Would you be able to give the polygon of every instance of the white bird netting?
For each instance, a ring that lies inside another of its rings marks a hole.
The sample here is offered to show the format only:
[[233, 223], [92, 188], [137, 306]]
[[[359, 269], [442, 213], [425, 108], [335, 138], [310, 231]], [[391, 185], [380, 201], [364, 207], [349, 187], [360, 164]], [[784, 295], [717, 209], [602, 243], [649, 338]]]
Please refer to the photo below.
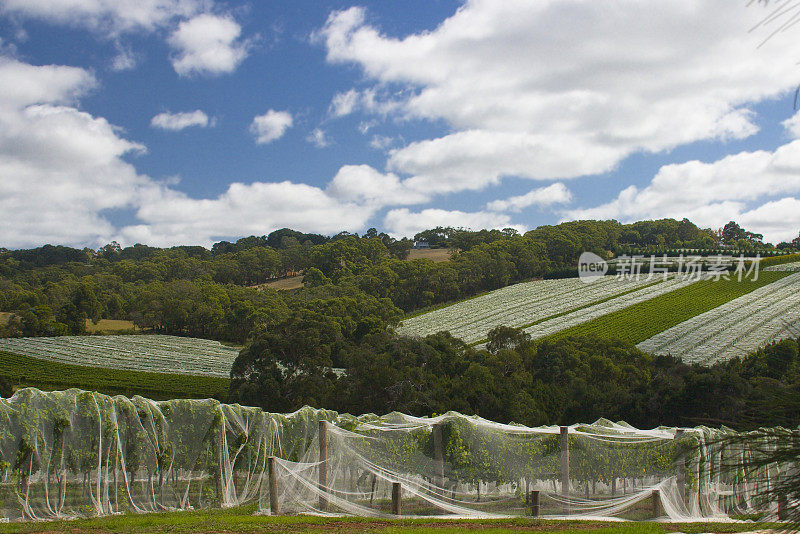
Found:
[[777, 514], [777, 504], [764, 497], [794, 465], [751, 466], [765, 447], [720, 439], [733, 433], [727, 430], [658, 428], [646, 431], [603, 420], [593, 424], [538, 428], [501, 424], [452, 412], [432, 419], [399, 414], [351, 416], [306, 407], [292, 414], [280, 414], [209, 400], [154, 401], [73, 390], [47, 393], [31, 388], [18, 391], [11, 399], [0, 399], [0, 517], [12, 520], [92, 516], [118, 513], [236, 506], [255, 503], [260, 512], [349, 514], [374, 517], [417, 516], [491, 517], [521, 515], [622, 519], [719, 520], [740, 514], [758, 513]]

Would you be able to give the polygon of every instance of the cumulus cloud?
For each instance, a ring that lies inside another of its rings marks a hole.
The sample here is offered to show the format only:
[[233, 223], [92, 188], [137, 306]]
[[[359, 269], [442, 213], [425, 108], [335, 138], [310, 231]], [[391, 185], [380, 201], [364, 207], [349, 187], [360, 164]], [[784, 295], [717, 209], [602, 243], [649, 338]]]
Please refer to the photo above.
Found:
[[794, 139], [800, 138], [800, 110], [791, 117], [782, 122], [782, 126], [784, 126], [786, 133]]
[[168, 41], [174, 52], [172, 63], [174, 69], [181, 77], [195, 74], [208, 75], [216, 75], [233, 72], [248, 55], [249, 43], [240, 39], [242, 27], [230, 17], [203, 13], [180, 23], [175, 31], [170, 36]]
[[556, 183], [550, 186], [534, 189], [524, 195], [516, 196], [503, 200], [496, 200], [488, 203], [486, 208], [492, 211], [506, 211], [519, 212], [528, 207], [533, 206], [544, 207], [556, 204], [562, 204], [569, 203], [572, 199], [572, 195], [568, 188], [562, 183]]
[[340, 201], [328, 195], [321, 188], [285, 181], [281, 182], [257, 182], [252, 184], [232, 183], [224, 194], [212, 199], [193, 199], [182, 193], [166, 188], [148, 190], [142, 200], [136, 216], [145, 224], [132, 225], [121, 229], [117, 237], [121, 243], [144, 242], [162, 246], [190, 243], [209, 245], [219, 239], [251, 234], [260, 235], [285, 226], [308, 232], [337, 233], [343, 230], [358, 231], [374, 213], [374, 207]]
[[798, 229], [800, 229], [800, 199], [793, 197], [787, 197], [779, 200], [769, 202], [741, 214], [737, 220], [747, 228], [756, 228], [758, 233], [763, 233], [767, 241], [777, 242], [782, 241], [790, 241], [798, 236]]
[[[212, 198], [193, 198], [175, 188], [178, 180], [157, 181], [139, 173], [126, 157], [145, 151], [145, 146], [124, 138], [122, 130], [103, 119], [77, 109], [78, 101], [97, 85], [93, 75], [84, 69], [52, 65], [38, 66], [0, 57], [0, 226], [4, 229], [2, 247], [24, 247], [55, 243], [77, 246], [99, 246], [115, 239], [124, 245], [140, 242], [157, 245], [198, 244], [207, 246], [217, 240], [247, 234], [262, 234], [287, 226], [310, 232], [336, 233], [342, 230], [359, 231], [384, 207], [427, 202], [428, 196], [405, 186], [395, 174], [381, 172], [366, 165], [342, 166], [325, 189], [291, 181], [261, 181], [231, 184], [223, 194]], [[293, 122], [289, 112], [272, 110], [254, 120], [253, 131], [261, 143], [280, 137]], [[214, 122], [198, 109], [192, 112], [158, 114], [152, 121], [155, 127], [174, 129]], [[108, 218], [118, 209], [132, 210], [137, 221], [120, 229]]]
[[487, 229], [512, 227], [524, 231], [524, 228], [512, 225], [510, 217], [504, 214], [480, 211], [476, 212], [465, 212], [456, 210], [430, 209], [425, 209], [419, 212], [412, 212], [407, 208], [399, 208], [388, 211], [384, 219], [384, 226], [392, 236], [397, 238], [404, 237], [412, 237], [417, 233], [423, 230], [440, 226], [460, 227], [475, 229]]
[[407, 181], [409, 186], [441, 193], [475, 190], [500, 183], [502, 177], [517, 176], [535, 179], [569, 178], [601, 171], [605, 172], [613, 169], [623, 155], [618, 148], [596, 144], [586, 135], [569, 136], [556, 134], [550, 135], [513, 132], [495, 132], [483, 130], [468, 130], [454, 133], [437, 139], [415, 142], [391, 152], [387, 164], [388, 168], [396, 172], [411, 174]]
[[[371, 106], [361, 106], [367, 111], [394, 113], [404, 118], [444, 121], [455, 130], [444, 137], [419, 141], [392, 153], [388, 169], [413, 176], [417, 186], [444, 192], [483, 188], [511, 175], [536, 179], [561, 179], [606, 172], [635, 151], [658, 152], [700, 140], [744, 138], [758, 131], [748, 104], [778, 95], [796, 86], [796, 58], [800, 56], [800, 42], [788, 33], [777, 35], [761, 48], [756, 47], [764, 36], [747, 31], [764, 13], [722, 0], [661, 3], [655, 16], [651, 1], [624, 0], [611, 9], [603, 3], [584, 0], [553, 2], [470, 0], [433, 30], [396, 38], [385, 35], [367, 20], [367, 11], [358, 7], [332, 13], [317, 36], [326, 48], [328, 62], [358, 65], [374, 84]], [[364, 90], [360, 96], [347, 92], [345, 111], [365, 100]], [[404, 87], [406, 92], [394, 93], [381, 102], [380, 87]]]
[[[97, 84], [92, 74], [81, 68], [57, 66], [36, 66], [3, 57], [0, 61], [0, 226], [4, 229], [2, 246], [24, 247], [55, 243], [77, 246], [99, 246], [115, 239], [124, 245], [142, 242], [156, 245], [197, 244], [208, 246], [216, 240], [247, 234], [262, 234], [287, 226], [310, 232], [336, 233], [342, 230], [359, 231], [384, 206], [425, 202], [427, 197], [403, 186], [397, 175], [382, 173], [366, 165], [342, 167], [326, 189], [289, 181], [264, 181], [231, 184], [223, 194], [213, 198], [193, 198], [175, 188], [177, 180], [157, 181], [139, 173], [125, 157], [146, 150], [142, 145], [124, 138], [121, 130], [104, 119], [79, 110], [76, 103]], [[288, 112], [271, 111], [254, 121], [254, 133], [265, 142], [279, 137], [292, 122]], [[153, 125], [176, 129], [192, 124], [211, 124], [212, 120], [199, 111], [154, 116]], [[133, 210], [137, 221], [119, 229], [109, 219], [110, 214], [119, 209]]]
[[615, 218], [628, 221], [650, 218], [670, 217], [678, 219], [685, 217], [702, 226], [720, 227], [730, 220], [734, 220], [763, 235], [767, 241], [778, 241], [794, 237], [797, 230], [797, 217], [790, 210], [798, 204], [792, 196], [779, 199], [773, 197], [800, 193], [800, 140], [795, 140], [772, 151], [740, 152], [710, 163], [695, 161], [663, 166], [645, 188], [631, 186], [626, 188], [612, 201], [598, 206], [564, 211], [563, 215], [570, 219], [602, 219]]
[[118, 130], [101, 117], [95, 117], [72, 106], [77, 98], [85, 94], [95, 83], [93, 76], [83, 69], [51, 65], [36, 66], [5, 58], [0, 60], [0, 225], [3, 229], [3, 245], [12, 247], [58, 243], [80, 245], [88, 243], [96, 245], [113, 233], [113, 227], [103, 215], [104, 211], [133, 206], [139, 193], [153, 184], [148, 178], [138, 175], [133, 166], [125, 161], [122, 156], [144, 150], [143, 146], [120, 137]]
[[345, 201], [352, 201], [377, 207], [389, 205], [405, 205], [422, 203], [428, 201], [429, 197], [423, 193], [405, 187], [397, 176], [391, 173], [384, 174], [367, 165], [344, 165], [336, 174], [326, 190], [332, 197]]
[[204, 4], [202, 0], [60, 0], [0, 0], [0, 11], [17, 15], [35, 18], [58, 24], [66, 24], [112, 34], [137, 30], [151, 31], [168, 23], [178, 17], [189, 17], [200, 11]]
[[267, 144], [278, 139], [284, 135], [285, 131], [293, 125], [293, 119], [291, 114], [286, 111], [277, 111], [270, 109], [267, 113], [254, 117], [250, 127], [250, 131], [256, 138], [256, 143], [261, 144]]
[[189, 127], [204, 127], [214, 126], [215, 122], [214, 118], [210, 118], [201, 110], [196, 110], [191, 112], [183, 112], [175, 113], [165, 112], [158, 114], [151, 119], [151, 126], [159, 129], [175, 131], [179, 131]]

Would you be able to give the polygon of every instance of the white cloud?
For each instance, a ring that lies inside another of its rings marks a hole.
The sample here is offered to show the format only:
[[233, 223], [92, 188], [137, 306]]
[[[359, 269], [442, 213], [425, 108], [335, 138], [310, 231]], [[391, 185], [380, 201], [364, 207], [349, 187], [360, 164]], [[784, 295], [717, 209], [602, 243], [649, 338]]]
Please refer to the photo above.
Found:
[[190, 127], [213, 127], [215, 123], [214, 119], [209, 117], [201, 110], [197, 110], [190, 112], [184, 112], [174, 113], [164, 112], [154, 116], [151, 120], [151, 126], [157, 128], [165, 130], [178, 131]]
[[[173, 188], [179, 181], [175, 176], [160, 183], [140, 174], [124, 157], [146, 150], [143, 146], [122, 137], [121, 130], [101, 117], [95, 117], [73, 106], [96, 85], [94, 77], [84, 69], [58, 66], [35, 66], [8, 59], [0, 59], [0, 225], [3, 229], [2, 247], [24, 247], [52, 243], [96, 247], [115, 239], [124, 245], [142, 242], [157, 245], [198, 244], [207, 246], [219, 239], [248, 234], [262, 234], [287, 226], [310, 232], [332, 233], [361, 230], [382, 206], [425, 202], [427, 197], [403, 186], [397, 175], [381, 173], [366, 166], [343, 166], [326, 189], [288, 181], [233, 183], [218, 197], [195, 199]], [[292, 122], [289, 113], [272, 110], [254, 122], [254, 133], [265, 142], [279, 137]], [[198, 111], [157, 116], [153, 121], [159, 127], [174, 128], [213, 121]], [[109, 219], [109, 211], [128, 208], [135, 213], [137, 222], [118, 229]]]
[[[748, 225], [748, 229], [764, 234], [767, 241], [779, 241], [793, 236], [797, 233], [796, 216], [789, 216], [790, 208], [797, 203], [791, 197], [775, 200], [769, 197], [800, 193], [800, 139], [782, 146], [774, 151], [741, 152], [710, 163], [695, 161], [663, 166], [649, 184], [641, 189], [635, 186], [626, 187], [613, 201], [597, 206], [584, 209], [564, 210], [563, 215], [570, 219], [602, 219], [615, 218], [627, 221], [665, 217], [680, 219], [685, 217], [702, 226], [717, 228], [732, 220]], [[769, 206], [776, 208], [772, 213]]]
[[260, 235], [285, 226], [308, 232], [337, 233], [343, 230], [354, 231], [361, 229], [374, 212], [374, 207], [348, 202], [340, 202], [317, 187], [285, 181], [268, 183], [260, 182], [250, 184], [232, 183], [225, 193], [214, 199], [193, 199], [182, 193], [166, 188], [148, 190], [142, 200], [136, 216], [144, 223], [122, 228], [116, 237], [120, 243], [144, 242], [162, 246], [192, 243], [208, 246], [216, 240], [249, 234]]
[[781, 123], [784, 127], [787, 134], [791, 136], [794, 140], [800, 138], [800, 110], [792, 116]]
[[62, 66], [35, 66], [4, 58], [0, 60], [0, 225], [3, 229], [3, 246], [16, 247], [51, 243], [80, 245], [88, 243], [96, 246], [112, 235], [113, 227], [103, 215], [103, 211], [132, 206], [140, 192], [153, 185], [150, 180], [137, 174], [133, 166], [123, 160], [124, 155], [144, 150], [143, 146], [120, 137], [117, 129], [102, 118], [92, 116], [69, 105], [86, 92], [95, 84], [93, 76], [82, 69]]
[[277, 111], [270, 109], [267, 113], [254, 117], [250, 127], [250, 131], [256, 138], [257, 144], [266, 144], [278, 139], [284, 135], [285, 131], [293, 125], [293, 119], [290, 113], [286, 111]]
[[77, 98], [96, 86], [96, 81], [93, 75], [84, 69], [73, 67], [52, 65], [42, 66], [36, 66], [0, 56], [0, 108], [9, 111], [14, 109], [18, 110], [28, 105], [39, 103], [66, 104], [75, 102]]
[[318, 148], [322, 148], [326, 147], [330, 145], [330, 141], [327, 137], [325, 131], [320, 128], [315, 128], [306, 138], [307, 141], [313, 144]]
[[340, 117], [345, 116], [353, 112], [357, 107], [360, 96], [356, 90], [351, 89], [343, 93], [337, 93], [333, 98], [330, 105], [330, 113], [335, 117]]
[[413, 175], [406, 181], [410, 187], [442, 193], [481, 189], [489, 185], [497, 185], [503, 176], [518, 176], [536, 179], [567, 178], [602, 171], [611, 171], [622, 156], [622, 151], [616, 148], [595, 143], [586, 136], [576, 136], [533, 134], [514, 132], [495, 132], [484, 130], [470, 130], [455, 133], [437, 139], [415, 142], [391, 152], [387, 165], [390, 170]]
[[407, 208], [391, 209], [384, 218], [384, 226], [392, 236], [397, 238], [404, 237], [413, 237], [417, 232], [439, 226], [448, 227], [459, 227], [475, 229], [485, 229], [513, 227], [523, 231], [525, 229], [512, 224], [508, 215], [489, 212], [466, 212], [455, 210], [450, 211], [441, 209], [425, 209], [420, 212], [413, 213]]
[[204, 13], [186, 21], [182, 21], [170, 36], [168, 41], [174, 52], [172, 63], [175, 70], [181, 77], [194, 74], [215, 75], [233, 72], [248, 54], [249, 42], [240, 40], [241, 26], [229, 16], [221, 16]]
[[115, 45], [117, 55], [112, 59], [110, 67], [112, 71], [119, 72], [135, 69], [137, 62], [137, 58], [131, 48], [125, 46], [118, 41]]
[[737, 220], [746, 228], [756, 228], [758, 233], [763, 233], [766, 239], [775, 243], [782, 241], [790, 241], [799, 236], [800, 228], [800, 199], [793, 197], [788, 197], [776, 201], [768, 202], [752, 210], [743, 213]]
[[58, 24], [65, 24], [113, 34], [137, 30], [151, 31], [164, 26], [177, 17], [188, 17], [198, 12], [205, 3], [201, 0], [0, 0], [0, 11], [17, 15], [35, 18]]
[[396, 142], [395, 138], [389, 136], [379, 135], [374, 135], [369, 143], [371, 147], [380, 150], [386, 150], [390, 148]]
[[555, 204], [562, 204], [569, 203], [572, 199], [572, 195], [568, 188], [562, 183], [556, 183], [545, 187], [534, 189], [523, 195], [511, 197], [505, 200], [498, 200], [492, 201], [487, 204], [487, 209], [494, 211], [506, 211], [519, 212], [523, 209], [532, 206], [546, 207]]
[[423, 203], [429, 200], [428, 196], [420, 192], [406, 188], [395, 174], [383, 174], [368, 165], [346, 165], [341, 167], [327, 188], [327, 193], [333, 197], [345, 202], [355, 202], [376, 207], [391, 205], [403, 205]]
[[[621, 0], [611, 10], [607, 4], [590, 0], [539, 1], [517, 0], [470, 0], [433, 30], [398, 38], [388, 37], [367, 22], [365, 9], [355, 8], [333, 13], [318, 34], [332, 63], [357, 64], [375, 84], [371, 106], [361, 105], [365, 110], [433, 121], [445, 121], [455, 131], [441, 138], [421, 141], [395, 151], [388, 164], [391, 171], [412, 175], [415, 185], [442, 192], [484, 188], [509, 175], [538, 179], [561, 179], [606, 172], [635, 151], [659, 152], [700, 140], [744, 138], [758, 131], [748, 105], [790, 90], [796, 85], [796, 60], [800, 55], [800, 43], [791, 32], [778, 35], [761, 48], [756, 47], [765, 35], [746, 32], [765, 12], [723, 0], [660, 3], [655, 9], [649, 0]], [[407, 89], [380, 102], [380, 88], [389, 86]]]
[[357, 128], [361, 134], [366, 135], [374, 126], [378, 125], [378, 121], [374, 120], [368, 121], [361, 121]]

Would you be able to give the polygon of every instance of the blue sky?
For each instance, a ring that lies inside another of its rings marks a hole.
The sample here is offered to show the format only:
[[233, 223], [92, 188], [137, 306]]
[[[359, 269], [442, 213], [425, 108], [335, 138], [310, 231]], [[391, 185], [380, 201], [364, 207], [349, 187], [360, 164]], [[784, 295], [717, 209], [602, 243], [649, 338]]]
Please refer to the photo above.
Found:
[[800, 81], [800, 42], [791, 27], [767, 39], [787, 18], [781, 15], [752, 30], [774, 8], [724, 0], [674, 0], [656, 5], [646, 0], [388, 1], [383, 2], [164, 0], [0, 0], [0, 246], [15, 248], [51, 243], [96, 247], [111, 241], [162, 245], [211, 243], [286, 227], [327, 234], [376, 227], [399, 237], [438, 225], [527, 229], [577, 218], [633, 220], [686, 216], [702, 226], [717, 228], [732, 219], [776, 242], [797, 236], [800, 225], [800, 118], [793, 109], [794, 91]]

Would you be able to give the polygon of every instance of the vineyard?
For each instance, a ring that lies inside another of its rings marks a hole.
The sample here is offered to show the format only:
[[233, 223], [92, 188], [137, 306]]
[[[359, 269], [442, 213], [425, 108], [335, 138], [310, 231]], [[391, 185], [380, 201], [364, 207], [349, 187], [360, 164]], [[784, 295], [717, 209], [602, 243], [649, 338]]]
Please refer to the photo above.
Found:
[[129, 396], [138, 395], [158, 399], [183, 398], [208, 398], [227, 399], [230, 379], [215, 377], [194, 375], [157, 373], [109, 369], [58, 363], [0, 351], [0, 374], [12, 383], [21, 386], [32, 386], [46, 391], [64, 389], [75, 387], [114, 395], [119, 394]]
[[558, 338], [577, 335], [595, 335], [608, 338], [616, 338], [636, 344], [644, 341], [670, 328], [757, 289], [778, 281], [790, 274], [785, 272], [762, 272], [756, 281], [744, 279], [740, 282], [736, 278], [715, 280], [706, 279], [620, 310], [602, 316], [577, 326], [561, 330], [554, 335]]
[[772, 341], [788, 337], [796, 337], [800, 331], [800, 273], [794, 273], [702, 314], [696, 316], [656, 335], [637, 346], [644, 351], [657, 354], [671, 354], [689, 362], [708, 363], [729, 359], [735, 356], [743, 356]]
[[[522, 328], [534, 339], [575, 335], [595, 334], [604, 337], [615, 337], [634, 343], [640, 343], [664, 331], [758, 289], [791, 275], [794, 263], [774, 266], [762, 273], [756, 281], [746, 278], [740, 282], [736, 277], [717, 280], [707, 274], [701, 279], [671, 275], [666, 280], [661, 276], [620, 279], [615, 276], [607, 276], [589, 285], [576, 278], [560, 280], [544, 280], [518, 284], [404, 320], [399, 330], [400, 334], [423, 336], [445, 330], [473, 345], [484, 342], [488, 331], [500, 325]], [[772, 310], [770, 328], [760, 339], [756, 334], [757, 326], [749, 334], [747, 346], [757, 347], [790, 328], [777, 331], [780, 315], [773, 306], [762, 306], [757, 310]], [[792, 282], [784, 282], [785, 291], [774, 295], [789, 295]], [[787, 301], [780, 309], [794, 310]], [[774, 294], [770, 289], [765, 294]]]
[[0, 416], [6, 423], [0, 427], [0, 517], [10, 520], [83, 517], [168, 510], [208, 509], [252, 505], [261, 513], [345, 514], [378, 518], [423, 516], [501, 518], [520, 516], [647, 520], [657, 518], [676, 520], [724, 519], [731, 514], [776, 513], [757, 493], [795, 467], [786, 463], [751, 466], [763, 443], [757, 440], [726, 441], [722, 438], [741, 438], [728, 430], [659, 428], [646, 431], [604, 420], [561, 427], [531, 427], [497, 423], [452, 412], [428, 419], [399, 414], [354, 416], [306, 407], [288, 415], [207, 400], [154, 401], [73, 390], [49, 393], [26, 388], [0, 403]]
[[770, 271], [774, 271], [793, 272], [800, 271], [800, 262], [791, 262], [789, 263], [782, 264], [771, 266], [765, 267], [765, 271], [769, 272]]
[[645, 276], [637, 280], [609, 276], [588, 285], [577, 278], [535, 281], [513, 285], [405, 320], [399, 329], [401, 334], [422, 336], [445, 330], [469, 343], [477, 343], [484, 339], [488, 331], [497, 326], [502, 325], [520, 328], [530, 328], [535, 325], [556, 330], [586, 321], [593, 316], [600, 315], [674, 290], [692, 282], [671, 278], [665, 281], [662, 276], [649, 279]]
[[238, 354], [239, 349], [224, 346], [217, 341], [161, 335], [119, 335], [115, 336], [73, 336], [0, 339], [0, 350], [24, 356], [57, 363], [111, 369], [160, 373], [197, 375], [224, 378], [229, 376], [231, 367]]

